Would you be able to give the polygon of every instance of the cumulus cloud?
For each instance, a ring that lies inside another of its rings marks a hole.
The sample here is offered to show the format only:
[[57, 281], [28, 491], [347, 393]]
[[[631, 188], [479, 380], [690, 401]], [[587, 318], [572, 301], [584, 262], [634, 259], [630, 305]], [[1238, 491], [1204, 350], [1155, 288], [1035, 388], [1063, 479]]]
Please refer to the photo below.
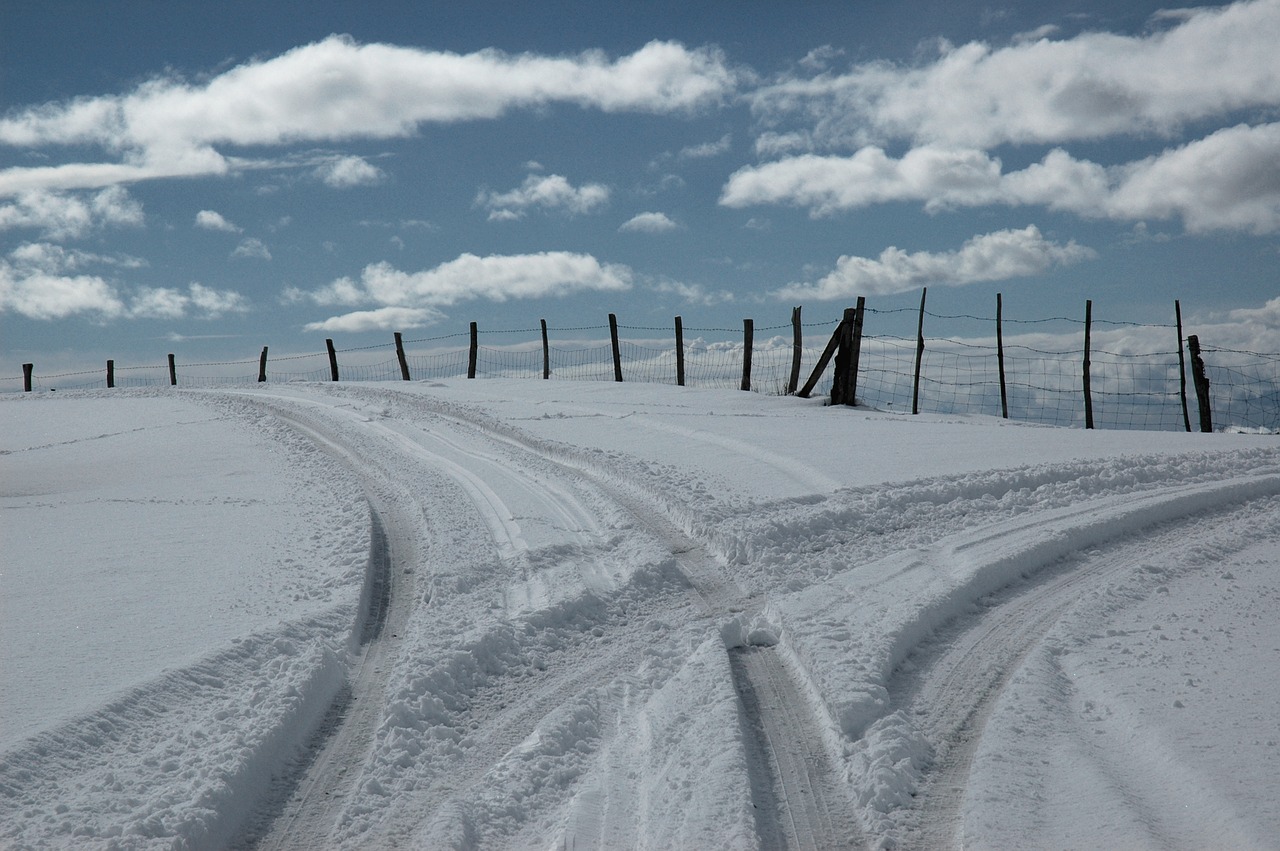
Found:
[[324, 163], [315, 170], [315, 175], [327, 185], [333, 188], [343, 189], [359, 186], [374, 185], [386, 178], [382, 171], [359, 156], [344, 156]]
[[211, 320], [229, 312], [246, 312], [249, 304], [238, 292], [214, 289], [193, 282], [185, 292], [177, 289], [140, 287], [131, 291], [85, 269], [97, 265], [107, 265], [119, 268], [137, 268], [143, 262], [124, 256], [105, 256], [45, 243], [29, 243], [16, 248], [0, 261], [0, 314], [11, 312], [31, 319], [44, 320], [64, 319], [76, 315], [88, 315], [100, 321], [121, 318], [179, 318], [193, 315]]
[[633, 271], [624, 265], [602, 263], [591, 255], [555, 251], [532, 254], [479, 256], [467, 253], [433, 268], [418, 272], [404, 272], [383, 261], [365, 267], [359, 281], [342, 277], [308, 294], [296, 289], [285, 291], [286, 300], [309, 299], [322, 306], [374, 305], [374, 309], [351, 312], [306, 326], [311, 330], [387, 329], [428, 324], [438, 313], [438, 308], [469, 300], [480, 299], [501, 302], [509, 299], [563, 296], [584, 291], [622, 291], [632, 287]]
[[644, 212], [637, 215], [620, 225], [619, 232], [661, 233], [677, 229], [680, 226], [663, 212]]
[[569, 214], [585, 214], [599, 209], [607, 204], [610, 193], [608, 186], [592, 183], [577, 187], [572, 186], [566, 178], [560, 175], [531, 175], [527, 177], [520, 187], [506, 192], [482, 191], [477, 195], [476, 204], [489, 210], [489, 221], [513, 220], [523, 218], [529, 209], [536, 208], [551, 211], [562, 211]]
[[815, 283], [793, 283], [775, 292], [780, 299], [812, 299], [823, 300], [846, 299], [859, 295], [884, 295], [915, 290], [925, 286], [955, 286], [1039, 275], [1056, 266], [1072, 264], [1095, 257], [1095, 252], [1072, 241], [1064, 245], [1045, 239], [1037, 227], [1032, 225], [1020, 230], [1003, 230], [971, 238], [958, 251], [909, 253], [896, 247], [887, 248], [876, 258], [840, 256], [834, 270]]
[[276, 146], [300, 142], [409, 136], [424, 124], [495, 118], [510, 110], [564, 103], [608, 111], [685, 112], [723, 101], [739, 83], [721, 52], [710, 48], [690, 49], [676, 42], [653, 41], [631, 54], [613, 59], [596, 50], [571, 56], [513, 55], [494, 50], [462, 54], [380, 44], [360, 44], [347, 37], [333, 36], [268, 59], [244, 63], [198, 84], [171, 77], [152, 78], [125, 94], [78, 98], [12, 110], [0, 119], [0, 145], [40, 149], [55, 145], [97, 146], [121, 160], [0, 170], [0, 197], [32, 189], [93, 188], [151, 178], [225, 174], [241, 164], [222, 149], [238, 146]]
[[1271, 109], [1280, 104], [1280, 75], [1275, 73], [1275, 45], [1280, 43], [1280, 1], [1258, 0], [1216, 8], [1195, 8], [1163, 21], [1173, 26], [1133, 37], [1090, 31], [1065, 40], [1051, 40], [1047, 29], [998, 49], [984, 43], [942, 44], [937, 58], [911, 67], [878, 61], [857, 65], [845, 74], [821, 73], [808, 78], [790, 77], [756, 90], [750, 97], [754, 111], [768, 127], [798, 118], [808, 124], [808, 141], [821, 146], [863, 146], [887, 139], [908, 139], [917, 144], [988, 148], [1004, 143], [1056, 143], [1121, 135], [1168, 134], [1195, 122], [1254, 108]]
[[267, 246], [259, 238], [249, 237], [240, 242], [230, 255], [232, 259], [258, 259], [270, 261], [272, 256]]
[[37, 230], [44, 239], [61, 240], [81, 237], [94, 230], [109, 226], [141, 226], [145, 218], [141, 206], [123, 187], [110, 187], [96, 193], [65, 193], [40, 190], [19, 192], [11, 203], [0, 204], [0, 231], [12, 229], [27, 228]]
[[849, 157], [806, 154], [741, 169], [729, 177], [719, 203], [735, 208], [761, 204], [786, 204], [808, 208], [815, 217], [897, 200], [919, 202], [930, 212], [953, 207], [1038, 205], [1098, 220], [1181, 219], [1187, 231], [1240, 230], [1266, 234], [1280, 230], [1280, 131], [1280, 123], [1258, 126], [1238, 125], [1138, 161], [1109, 166], [1075, 158], [1059, 148], [1025, 169], [1003, 173], [1001, 160], [977, 149], [914, 148], [895, 160], [879, 147], [865, 147]]
[[240, 228], [215, 211], [209, 210], [200, 210], [195, 217], [195, 226], [202, 229], [235, 233], [240, 232]]
[[726, 134], [716, 141], [686, 147], [680, 150], [676, 157], [683, 160], [708, 158], [718, 156], [727, 152], [731, 149], [731, 134]]
[[155, 318], [174, 319], [190, 317], [208, 320], [217, 319], [227, 313], [243, 313], [249, 310], [248, 302], [240, 293], [228, 290], [216, 290], [193, 281], [185, 292], [176, 288], [140, 288], [131, 296], [128, 316], [136, 318]]

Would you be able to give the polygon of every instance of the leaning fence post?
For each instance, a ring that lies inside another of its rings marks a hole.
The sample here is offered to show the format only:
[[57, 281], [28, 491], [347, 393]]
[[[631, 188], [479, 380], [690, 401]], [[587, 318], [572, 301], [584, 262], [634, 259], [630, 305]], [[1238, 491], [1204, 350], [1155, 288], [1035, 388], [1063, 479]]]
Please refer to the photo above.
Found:
[[474, 379], [476, 375], [478, 348], [478, 324], [474, 321], [470, 323], [470, 341], [467, 378]]
[[326, 339], [326, 344], [330, 366], [331, 380], [335, 382], [339, 381], [339, 374], [335, 347], [332, 339]]
[[610, 312], [609, 319], [611, 341], [615, 381], [622, 382], [623, 378], [621, 364], [621, 358], [616, 315]]
[[543, 352], [543, 379], [546, 380], [550, 378], [550, 365], [549, 344], [547, 324], [545, 319], [540, 319], [541, 329]]
[[170, 381], [171, 386], [176, 386], [177, 382], [175, 356], [173, 353], [168, 353], [168, 365]]
[[1177, 330], [1177, 348], [1179, 364], [1180, 388], [1180, 396], [1185, 429], [1187, 432], [1191, 432], [1187, 394], [1185, 357], [1182, 348], [1183, 336], [1180, 302], [1175, 299], [1175, 315]]
[[34, 366], [33, 363], [23, 363], [24, 387], [24, 392], [32, 392], [32, 375]]
[[681, 315], [674, 318], [675, 331], [675, 335], [677, 386], [685, 386], [685, 355], [683, 335], [682, 319]]
[[751, 391], [751, 375], [753, 344], [753, 319], [743, 319], [744, 335], [744, 351], [742, 380], [740, 386], [743, 391]]
[[267, 382], [267, 374], [266, 369], [267, 365], [268, 347], [264, 346], [261, 353], [259, 363], [259, 367], [258, 382]]
[[1084, 344], [1083, 377], [1082, 383], [1085, 409], [1085, 429], [1094, 429], [1094, 424], [1090, 382], [1090, 363], [1091, 310], [1092, 300], [1086, 300], [1086, 306]]
[[803, 348], [802, 341], [801, 306], [795, 306], [792, 313], [793, 341], [793, 354], [791, 371], [787, 389], [788, 394], [793, 395], [797, 392]]
[[1201, 433], [1209, 433], [1213, 431], [1209, 391], [1209, 381], [1205, 372], [1205, 365], [1201, 356], [1198, 335], [1190, 335], [1187, 340], [1192, 362], [1193, 380], [1199, 404], [1200, 427]]
[[401, 376], [404, 381], [410, 381], [411, 379], [407, 360], [403, 346], [402, 332], [393, 332], [396, 351], [401, 373]]
[[912, 414], [916, 416], [919, 412], [919, 391], [922, 360], [925, 349], [925, 342], [923, 334], [923, 326], [925, 310], [925, 302], [927, 294], [927, 287], [923, 287], [919, 311], [917, 341], [913, 386]]
[[833, 355], [839, 346], [845, 330], [846, 321], [842, 320], [837, 326], [804, 386], [795, 394], [801, 398], [808, 398], [821, 377]]
[[114, 359], [108, 359], [106, 363], [106, 386], [109, 388], [114, 388], [115, 384], [114, 377]]
[[997, 292], [996, 323], [997, 354], [1002, 417], [1008, 420], [1008, 404], [1002, 326], [1002, 295]]

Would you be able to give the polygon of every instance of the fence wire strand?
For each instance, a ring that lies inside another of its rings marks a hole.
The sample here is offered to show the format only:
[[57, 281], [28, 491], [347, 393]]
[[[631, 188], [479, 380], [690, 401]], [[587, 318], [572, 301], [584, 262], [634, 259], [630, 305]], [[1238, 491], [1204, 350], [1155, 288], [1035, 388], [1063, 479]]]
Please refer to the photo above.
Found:
[[[865, 309], [857, 382], [857, 403], [889, 411], [911, 411], [914, 403], [922, 413], [1002, 416], [1006, 405], [1009, 419], [1058, 426], [1084, 427], [1083, 350], [1053, 347], [1066, 337], [1028, 330], [1003, 345], [1004, 397], [1000, 385], [1000, 351], [993, 338], [927, 337], [916, 385], [917, 338], [876, 332], [876, 324], [914, 324], [919, 312], [911, 309], [879, 310]], [[1181, 430], [1199, 420], [1197, 407], [1190, 375], [1183, 375], [1178, 351], [1130, 351], [1132, 340], [1116, 337], [1089, 352], [1089, 389], [1095, 428]], [[483, 332], [503, 344], [476, 347], [475, 374], [478, 378], [543, 378], [564, 381], [614, 381], [616, 374], [610, 341], [551, 340], [544, 355], [542, 329], [526, 328]], [[1214, 427], [1280, 433], [1280, 354], [1204, 346], [1202, 350]], [[686, 386], [737, 390], [742, 385], [744, 353], [741, 329], [684, 327], [683, 373]], [[259, 359], [175, 365], [117, 365], [113, 370], [116, 387], [203, 387], [235, 386], [259, 382]], [[413, 380], [465, 379], [470, 368], [469, 333], [453, 333], [404, 342], [428, 348], [405, 352], [405, 363]], [[618, 340], [621, 374], [624, 381], [676, 385], [679, 359], [670, 337]], [[787, 394], [794, 352], [788, 334], [757, 338], [752, 350], [750, 390], [767, 394]], [[342, 349], [338, 372], [341, 381], [396, 381], [404, 378], [392, 345], [384, 344]], [[333, 380], [328, 352], [271, 357], [266, 368], [270, 382], [323, 382]], [[102, 369], [32, 375], [32, 390], [73, 390], [105, 387]], [[814, 329], [801, 352], [800, 384], [809, 376], [839, 320], [802, 323], [802, 329]], [[1170, 326], [1093, 320], [1096, 325], [1159, 330], [1147, 336], [1158, 341]], [[1067, 316], [1048, 319], [1003, 319], [1005, 325], [1084, 324]], [[933, 320], [995, 322], [991, 317], [926, 313]], [[833, 370], [829, 367], [811, 392], [816, 397], [830, 394]], [[0, 379], [0, 393], [24, 390], [25, 376]], [[608, 325], [547, 328], [548, 332], [607, 332]], [[671, 332], [670, 327], [618, 326], [627, 332]], [[791, 324], [759, 327], [757, 333], [790, 330]], [[376, 360], [376, 352], [390, 350], [393, 357]], [[729, 337], [709, 341], [700, 335]]]

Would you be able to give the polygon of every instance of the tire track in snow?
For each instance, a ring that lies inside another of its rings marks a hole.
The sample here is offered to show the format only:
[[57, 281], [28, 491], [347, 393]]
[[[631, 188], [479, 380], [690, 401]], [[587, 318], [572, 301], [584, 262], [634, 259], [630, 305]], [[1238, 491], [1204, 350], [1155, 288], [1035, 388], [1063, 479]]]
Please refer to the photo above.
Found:
[[[1084, 505], [1064, 516], [1085, 523], [1085, 533], [1054, 559], [1062, 564], [1039, 572], [1028, 581], [1004, 588], [983, 600], [986, 610], [948, 625], [917, 651], [910, 665], [900, 666], [889, 686], [895, 708], [906, 710], [936, 749], [936, 759], [926, 774], [912, 812], [904, 818], [908, 846], [936, 848], [962, 847], [962, 813], [968, 777], [988, 719], [999, 698], [1025, 660], [1052, 628], [1087, 592], [1135, 570], [1151, 558], [1152, 549], [1181, 550], [1185, 544], [1185, 529], [1172, 523], [1186, 517], [1228, 514], [1251, 500], [1266, 498], [1280, 491], [1280, 481], [1273, 476], [1216, 485], [1172, 488], [1138, 498], [1136, 507], [1116, 508], [1114, 515], [1104, 515], [1097, 505]], [[1013, 524], [998, 524], [945, 551], [953, 558], [1018, 538], [1035, 528], [1034, 518]], [[1204, 533], [1212, 539], [1216, 526], [1208, 521]], [[1107, 517], [1089, 527], [1088, 517]]]
[[385, 495], [387, 483], [371, 478], [367, 461], [337, 434], [327, 433], [322, 425], [308, 422], [275, 406], [265, 406], [282, 421], [349, 466], [365, 484], [370, 504], [371, 545], [367, 578], [361, 608], [363, 621], [357, 633], [358, 645], [348, 684], [326, 715], [292, 784], [280, 788], [288, 797], [278, 795], [263, 803], [269, 811], [260, 815], [248, 833], [236, 843], [237, 847], [276, 849], [324, 847], [331, 830], [335, 803], [348, 795], [358, 773], [346, 768], [357, 763], [370, 744], [385, 700], [385, 674], [395, 653], [394, 643], [407, 622], [412, 606], [412, 570], [416, 563], [415, 519], [407, 508], [415, 503], [404, 493], [393, 499]]
[[[769, 765], [769, 775], [751, 777], [757, 808], [767, 811], [757, 824], [767, 847], [808, 848], [860, 847], [863, 843], [851, 811], [852, 805], [826, 746], [818, 721], [810, 715], [808, 697], [801, 692], [780, 656], [772, 648], [760, 647], [749, 652], [749, 661], [731, 659], [730, 667], [738, 694], [752, 696], [742, 703], [749, 762], [758, 768]], [[444, 422], [473, 433], [477, 439], [506, 447], [525, 457], [531, 456], [572, 477], [586, 477], [640, 527], [661, 541], [688, 582], [697, 607], [710, 619], [747, 618], [759, 612], [762, 601], [746, 596], [706, 547], [668, 517], [665, 503], [634, 481], [598, 467], [561, 447], [549, 445], [506, 423], [427, 397], [413, 395], [412, 400]], [[602, 842], [612, 833], [606, 823], [595, 834], [589, 829], [576, 840], [588, 846]], [[829, 486], [825, 477], [800, 477], [807, 486]], [[485, 459], [485, 453], [467, 449], [470, 456]], [[779, 465], [791, 478], [796, 476], [791, 466]], [[760, 461], [757, 450], [743, 454]], [[784, 826], [780, 835], [774, 832], [773, 823]], [[737, 441], [720, 444], [732, 450]]]

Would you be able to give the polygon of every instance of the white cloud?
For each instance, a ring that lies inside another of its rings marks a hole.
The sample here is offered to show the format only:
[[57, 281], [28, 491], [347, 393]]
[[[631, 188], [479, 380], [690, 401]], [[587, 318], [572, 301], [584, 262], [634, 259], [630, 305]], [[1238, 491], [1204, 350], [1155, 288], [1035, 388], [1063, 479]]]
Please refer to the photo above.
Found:
[[270, 261], [272, 256], [267, 246], [258, 238], [250, 237], [241, 241], [239, 245], [233, 250], [230, 256], [234, 259], [258, 259]]
[[91, 315], [100, 320], [119, 318], [178, 318], [189, 315], [212, 319], [229, 312], [246, 312], [248, 303], [238, 292], [213, 289], [193, 282], [185, 292], [171, 288], [140, 287], [131, 292], [109, 282], [99, 275], [75, 273], [87, 266], [100, 265], [133, 268], [143, 265], [142, 261], [122, 255], [105, 256], [45, 243], [27, 243], [11, 251], [7, 258], [0, 260], [0, 313], [13, 312], [32, 319], [53, 320], [78, 315]]
[[580, 187], [573, 187], [566, 178], [560, 175], [549, 175], [545, 176], [530, 174], [520, 187], [506, 192], [481, 191], [476, 197], [476, 204], [489, 210], [489, 221], [504, 221], [522, 218], [530, 208], [539, 208], [550, 211], [559, 210], [571, 214], [583, 214], [593, 212], [607, 204], [610, 193], [609, 188], [601, 184], [586, 184]]
[[123, 160], [0, 170], [0, 197], [40, 188], [91, 188], [150, 178], [225, 174], [239, 166], [217, 146], [275, 146], [300, 142], [409, 136], [422, 124], [496, 118], [509, 110], [565, 103], [609, 111], [686, 112], [722, 101], [737, 88], [737, 77], [720, 52], [711, 48], [689, 49], [677, 43], [653, 41], [631, 54], [612, 60], [596, 50], [561, 58], [486, 50], [464, 55], [382, 44], [359, 44], [347, 37], [333, 36], [266, 60], [238, 65], [198, 85], [170, 77], [151, 79], [126, 94], [82, 98], [9, 111], [0, 121], [0, 145], [23, 148], [69, 145], [97, 146]]
[[715, 157], [727, 152], [731, 149], [731, 134], [726, 134], [716, 141], [687, 147], [680, 150], [677, 157], [685, 160]]
[[329, 187], [342, 189], [376, 184], [386, 178], [382, 171], [359, 156], [344, 156], [323, 164], [316, 169], [315, 175]]
[[115, 289], [102, 278], [94, 275], [56, 275], [29, 269], [16, 269], [7, 262], [0, 261], [0, 313], [13, 312], [28, 318], [45, 320], [60, 319], [77, 314], [96, 314], [103, 319], [117, 316], [124, 312], [124, 306]]
[[1280, 44], [1280, 1], [1257, 0], [1216, 8], [1193, 8], [1171, 21], [1175, 25], [1136, 37], [1089, 31], [1067, 40], [1050, 41], [1042, 29], [1033, 42], [1023, 39], [1001, 49], [977, 42], [955, 47], [944, 43], [936, 60], [910, 67], [878, 62], [857, 65], [844, 75], [820, 74], [809, 79], [789, 78], [759, 89], [751, 97], [753, 108], [769, 128], [798, 117], [808, 123], [813, 141], [822, 146], [860, 146], [886, 139], [909, 139], [918, 144], [987, 148], [1003, 143], [1052, 143], [1135, 134], [1169, 134], [1194, 122], [1248, 109], [1273, 109], [1280, 104], [1280, 74], [1276, 73], [1275, 45]]
[[200, 210], [195, 217], [195, 226], [202, 229], [235, 233], [240, 232], [240, 228], [215, 211], [209, 210]]
[[677, 229], [679, 225], [665, 214], [661, 212], [645, 212], [637, 215], [622, 224], [619, 228], [620, 232], [662, 233]]
[[848, 157], [807, 154], [741, 169], [730, 176], [719, 202], [731, 208], [778, 202], [808, 208], [815, 217], [892, 201], [918, 201], [931, 211], [953, 207], [1038, 205], [1095, 219], [1133, 220], [1181, 218], [1187, 231], [1240, 230], [1262, 234], [1280, 230], [1280, 129], [1280, 123], [1254, 127], [1239, 125], [1135, 162], [1110, 167], [1075, 158], [1058, 148], [1025, 169], [1002, 174], [1001, 160], [976, 149], [915, 148], [896, 160], [877, 147], [865, 148]]
[[1093, 251], [1072, 241], [1063, 245], [1045, 239], [1034, 225], [1021, 230], [1005, 230], [973, 237], [959, 251], [908, 253], [896, 247], [887, 248], [876, 259], [841, 255], [834, 270], [814, 284], [793, 283], [774, 293], [781, 299], [847, 299], [859, 295], [884, 295], [915, 290], [925, 286], [960, 286], [972, 283], [997, 281], [1042, 274], [1055, 265], [1069, 265], [1096, 256]]
[[249, 311], [248, 303], [241, 294], [233, 291], [219, 291], [193, 282], [185, 292], [175, 288], [139, 288], [130, 301], [129, 315], [138, 318], [183, 318], [191, 315], [203, 319], [216, 319], [229, 312], [242, 313]]
[[402, 330], [423, 327], [433, 324], [443, 318], [443, 313], [431, 308], [385, 307], [379, 309], [353, 312], [321, 321], [306, 324], [303, 330], [339, 333], [357, 333], [382, 330]]
[[736, 299], [732, 292], [725, 290], [719, 290], [711, 291], [701, 284], [689, 284], [668, 279], [661, 279], [650, 284], [650, 289], [660, 293], [675, 295], [687, 303], [708, 306], [724, 303], [732, 302]]
[[18, 228], [37, 229], [45, 239], [60, 240], [82, 237], [92, 230], [108, 226], [140, 226], [144, 219], [141, 205], [122, 187], [111, 187], [93, 194], [70, 194], [40, 190], [25, 191], [17, 194], [12, 203], [0, 205], [0, 231]]
[[[479, 298], [499, 302], [510, 299], [561, 296], [583, 291], [622, 291], [630, 288], [634, 275], [627, 266], [602, 263], [593, 256], [566, 252], [544, 252], [534, 254], [477, 256], [469, 253], [425, 271], [407, 273], [383, 261], [365, 267], [358, 282], [344, 277], [307, 294], [293, 288], [285, 292], [286, 300], [295, 301], [304, 296], [318, 304], [352, 306], [369, 303], [378, 309], [353, 312], [307, 326], [314, 330], [336, 330], [348, 323], [366, 330], [376, 327], [386, 330], [409, 317], [417, 316], [420, 325], [432, 315], [423, 311]], [[382, 308], [411, 309], [419, 313], [398, 312]], [[390, 324], [372, 325], [383, 320]]]

